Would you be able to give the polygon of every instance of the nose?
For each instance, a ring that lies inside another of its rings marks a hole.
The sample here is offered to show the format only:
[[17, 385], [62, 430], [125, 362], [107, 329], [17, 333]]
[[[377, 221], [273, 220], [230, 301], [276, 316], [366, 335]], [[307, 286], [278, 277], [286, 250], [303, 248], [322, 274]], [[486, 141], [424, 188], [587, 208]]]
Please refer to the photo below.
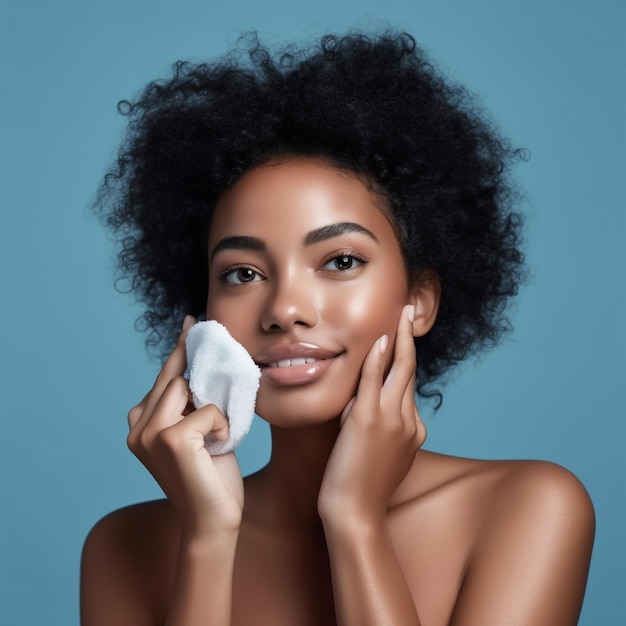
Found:
[[264, 331], [288, 331], [298, 325], [312, 327], [316, 325], [318, 320], [318, 307], [316, 303], [315, 293], [312, 285], [301, 277], [287, 276], [280, 280], [276, 280], [269, 294], [268, 299], [262, 319], [262, 326]]

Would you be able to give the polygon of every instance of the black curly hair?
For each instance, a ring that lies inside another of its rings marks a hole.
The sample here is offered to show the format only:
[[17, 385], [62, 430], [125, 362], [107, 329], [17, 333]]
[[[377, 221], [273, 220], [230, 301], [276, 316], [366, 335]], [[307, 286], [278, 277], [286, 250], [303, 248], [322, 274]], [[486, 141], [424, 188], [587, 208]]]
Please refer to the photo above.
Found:
[[242, 38], [234, 52], [210, 64], [175, 63], [173, 77], [150, 83], [134, 102], [121, 101], [117, 109], [130, 120], [117, 160], [103, 179], [94, 208], [119, 239], [119, 275], [147, 308], [136, 325], [148, 333], [146, 344], [164, 354], [173, 346], [184, 314], [202, 312], [207, 298], [207, 234], [215, 201], [247, 170], [273, 160], [293, 156], [317, 157], [369, 181], [392, 216], [408, 268], [415, 272], [428, 267], [437, 271], [442, 289], [439, 315], [430, 333], [416, 340], [419, 364], [415, 389], [423, 396], [442, 396], [431, 385], [461, 360], [495, 344], [510, 326], [505, 307], [525, 277], [521, 238], [522, 216], [514, 210], [519, 197], [510, 177], [511, 164], [525, 155], [504, 140], [468, 90], [445, 79], [409, 34], [387, 31], [377, 34], [326, 35], [315, 46], [289, 46], [273, 53], [260, 44], [255, 34]]

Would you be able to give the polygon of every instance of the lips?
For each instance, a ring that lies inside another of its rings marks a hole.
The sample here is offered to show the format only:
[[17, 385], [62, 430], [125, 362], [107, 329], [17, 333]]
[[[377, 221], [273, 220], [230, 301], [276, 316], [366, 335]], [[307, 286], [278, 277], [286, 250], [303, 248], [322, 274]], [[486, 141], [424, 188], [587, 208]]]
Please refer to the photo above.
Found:
[[254, 358], [255, 362], [261, 367], [285, 367], [303, 365], [311, 362], [323, 360], [336, 357], [343, 351], [339, 350], [333, 350], [313, 344], [300, 342], [294, 343], [275, 344], [269, 347], [259, 354]]
[[323, 375], [342, 352], [307, 343], [291, 343], [289, 344], [279, 344], [269, 347], [254, 359], [261, 369], [263, 377], [272, 382], [279, 385], [298, 385], [313, 382]]
[[297, 366], [303, 365], [314, 362], [319, 360], [312, 357], [303, 357], [305, 358], [284, 359], [267, 363], [265, 367], [281, 367], [279, 368]]

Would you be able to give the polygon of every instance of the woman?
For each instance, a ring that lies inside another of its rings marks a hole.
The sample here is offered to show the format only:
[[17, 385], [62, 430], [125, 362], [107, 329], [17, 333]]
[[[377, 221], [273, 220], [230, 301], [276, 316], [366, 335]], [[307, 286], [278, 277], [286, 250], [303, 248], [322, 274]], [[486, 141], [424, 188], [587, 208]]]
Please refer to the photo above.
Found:
[[[120, 265], [145, 303], [149, 342], [174, 347], [152, 389], [129, 414], [129, 446], [161, 485], [168, 499], [137, 505], [113, 513], [96, 524], [84, 546], [81, 595], [83, 624], [273, 624], [528, 624], [575, 625], [582, 602], [593, 538], [593, 509], [584, 489], [568, 471], [545, 462], [480, 461], [433, 454], [421, 449], [426, 435], [413, 395], [442, 397], [434, 386], [457, 362], [495, 343], [508, 325], [503, 310], [524, 276], [519, 215], [513, 211], [515, 194], [507, 173], [517, 155], [490, 125], [466, 91], [441, 79], [410, 36], [388, 33], [374, 36], [325, 37], [316, 49], [288, 48], [274, 58], [253, 39], [248, 62], [232, 55], [210, 65], [178, 64], [172, 80], [150, 84], [136, 103], [121, 105], [130, 118], [130, 134], [101, 190], [100, 207], [106, 223], [121, 234]], [[212, 405], [195, 410], [189, 399], [184, 341], [194, 318], [186, 315], [180, 335], [174, 327], [188, 312], [219, 321], [245, 347], [262, 371], [255, 412], [271, 424], [272, 452], [268, 466], [242, 480], [234, 455], [210, 457], [204, 446], [205, 436], [228, 437], [228, 418]]]

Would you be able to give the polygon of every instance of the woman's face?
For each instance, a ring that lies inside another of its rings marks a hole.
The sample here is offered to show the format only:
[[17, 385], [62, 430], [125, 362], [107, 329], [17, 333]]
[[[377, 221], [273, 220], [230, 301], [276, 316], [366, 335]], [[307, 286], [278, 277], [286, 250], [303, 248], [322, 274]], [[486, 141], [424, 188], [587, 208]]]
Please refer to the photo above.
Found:
[[356, 177], [314, 159], [300, 159], [261, 166], [248, 172], [218, 200], [212, 222], [209, 243], [209, 278], [207, 319], [217, 319], [248, 351], [262, 370], [256, 413], [278, 426], [313, 424], [339, 416], [357, 389], [362, 363], [375, 341], [384, 333], [393, 341], [402, 307], [409, 302], [409, 290], [401, 251], [392, 226], [377, 205], [371, 191]]

